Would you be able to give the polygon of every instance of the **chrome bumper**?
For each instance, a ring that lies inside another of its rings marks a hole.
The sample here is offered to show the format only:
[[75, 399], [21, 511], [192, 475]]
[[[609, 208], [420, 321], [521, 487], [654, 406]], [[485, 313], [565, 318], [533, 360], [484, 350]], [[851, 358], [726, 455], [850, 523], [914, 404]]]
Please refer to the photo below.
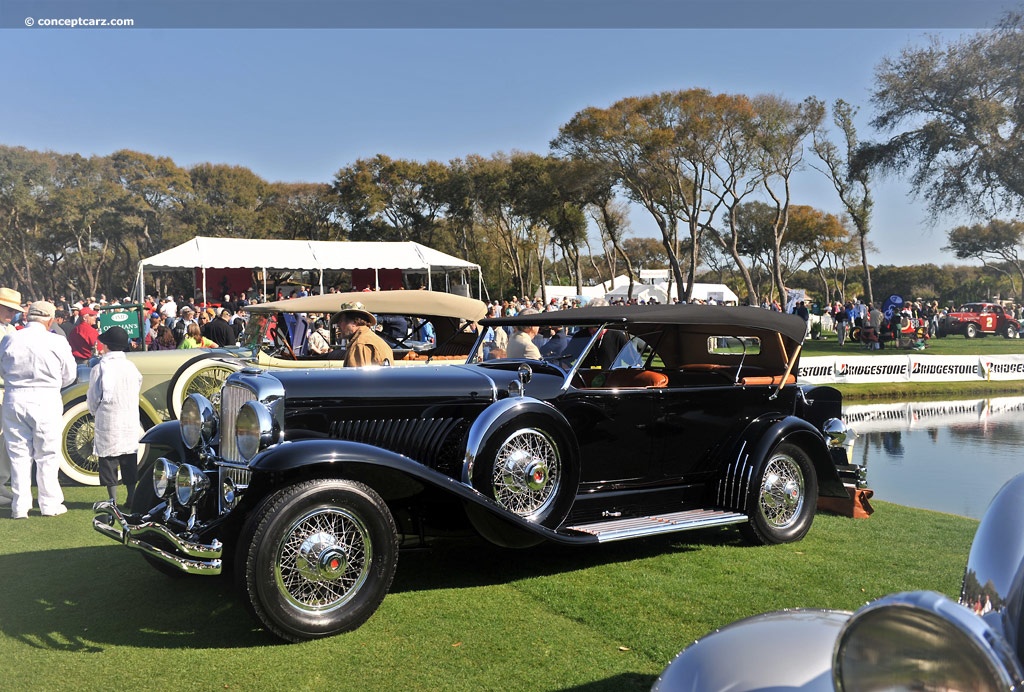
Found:
[[[188, 574], [217, 575], [222, 572], [222, 543], [215, 539], [209, 544], [203, 544], [182, 538], [162, 524], [151, 521], [133, 521], [136, 517], [128, 517], [115, 505], [108, 501], [94, 503], [93, 509], [97, 513], [93, 520], [93, 528], [98, 532], [133, 549], [141, 551]], [[175, 552], [170, 552], [146, 542], [148, 536], [156, 536], [172, 544]]]

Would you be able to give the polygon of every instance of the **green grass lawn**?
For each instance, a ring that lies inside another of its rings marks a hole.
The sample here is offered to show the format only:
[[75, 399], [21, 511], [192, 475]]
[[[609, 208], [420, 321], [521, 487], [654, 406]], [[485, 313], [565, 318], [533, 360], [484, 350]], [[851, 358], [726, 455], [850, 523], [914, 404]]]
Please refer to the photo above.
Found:
[[[1024, 353], [1024, 339], [1009, 339], [999, 336], [989, 336], [970, 339], [957, 335], [942, 338], [932, 338], [925, 341], [926, 349], [921, 353], [939, 355], [987, 355]], [[836, 334], [825, 332], [825, 338], [817, 340], [807, 339], [803, 344], [802, 356], [852, 355], [877, 356], [911, 352], [905, 349], [892, 348], [888, 343], [883, 350], [868, 350], [861, 344], [847, 340], [843, 347], [838, 346]]]
[[865, 521], [820, 514], [803, 542], [766, 548], [743, 546], [735, 529], [717, 529], [584, 549], [543, 546], [526, 551], [502, 550], [477, 541], [450, 542], [428, 550], [402, 552], [392, 590], [370, 621], [353, 633], [297, 645], [281, 644], [258, 628], [237, 597], [230, 577], [170, 579], [154, 571], [137, 555], [92, 531], [90, 504], [103, 494], [98, 488], [66, 488], [70, 511], [60, 518], [0, 519], [0, 642], [4, 690], [141, 690], [145, 689], [246, 690], [646, 690], [670, 659], [695, 638], [739, 618], [777, 608], [802, 607], [853, 609], [874, 598], [900, 590], [931, 589], [956, 597], [977, 521], [879, 502], [874, 515]]

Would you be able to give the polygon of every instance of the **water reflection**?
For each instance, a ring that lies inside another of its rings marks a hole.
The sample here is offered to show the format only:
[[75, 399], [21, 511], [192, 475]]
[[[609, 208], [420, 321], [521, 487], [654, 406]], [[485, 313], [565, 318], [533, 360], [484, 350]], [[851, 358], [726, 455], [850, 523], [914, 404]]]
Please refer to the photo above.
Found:
[[994, 494], [1007, 480], [1024, 470], [1024, 416], [1024, 397], [1003, 397], [988, 399], [857, 405], [844, 406], [844, 418], [858, 433], [851, 450], [851, 461], [866, 466], [867, 486], [875, 490], [875, 499], [962, 515], [980, 519]]

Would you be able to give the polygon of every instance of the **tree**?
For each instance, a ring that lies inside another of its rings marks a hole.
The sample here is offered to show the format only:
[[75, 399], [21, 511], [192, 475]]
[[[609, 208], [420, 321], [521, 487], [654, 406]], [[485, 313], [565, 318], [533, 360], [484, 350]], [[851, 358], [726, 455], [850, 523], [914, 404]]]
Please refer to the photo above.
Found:
[[334, 241], [345, 240], [347, 235], [338, 208], [338, 196], [329, 185], [320, 183], [285, 183], [277, 182], [269, 185], [266, 212], [273, 215], [273, 227], [277, 230], [276, 237], [317, 241]]
[[268, 184], [248, 168], [221, 164], [202, 163], [188, 170], [193, 191], [184, 204], [183, 215], [195, 234], [219, 237], [239, 237], [260, 238], [271, 237], [272, 229], [264, 213], [270, 190]]
[[666, 269], [667, 262], [662, 244], [654, 238], [640, 237], [642, 238], [626, 238], [621, 243], [623, 251], [636, 271], [655, 269]]
[[[1012, 221], [993, 220], [985, 224], [978, 224], [971, 226], [960, 226], [948, 231], [948, 245], [942, 248], [945, 251], [952, 251], [958, 259], [975, 259], [981, 261], [984, 266], [1006, 274], [1010, 281], [1013, 294], [1018, 296], [1014, 275], [1020, 278], [1024, 288], [1024, 259], [1021, 252], [1024, 247], [1024, 223]], [[992, 261], [1004, 263], [1012, 270], [1012, 274], [997, 264]]]
[[760, 145], [761, 169], [764, 188], [774, 203], [776, 213], [772, 228], [772, 260], [773, 279], [780, 296], [786, 296], [786, 286], [784, 273], [783, 248], [788, 229], [791, 198], [791, 181], [793, 173], [800, 168], [803, 158], [803, 141], [820, 126], [824, 113], [818, 102], [810, 99], [801, 104], [795, 104], [774, 96], [761, 96], [756, 99], [755, 106], [758, 115], [757, 136]]
[[826, 301], [837, 300], [844, 301], [848, 262], [857, 256], [857, 249], [849, 231], [838, 217], [807, 206], [793, 206], [791, 216], [790, 227], [792, 243], [797, 247], [801, 257], [813, 265], [814, 272], [821, 284], [821, 295]]
[[53, 189], [53, 171], [55, 164], [55, 156], [30, 151], [22, 147], [0, 146], [0, 219], [4, 231], [0, 235], [0, 251], [5, 259], [2, 276], [4, 285], [16, 288], [28, 296], [37, 296], [34, 279], [35, 274], [55, 276], [55, 265], [61, 261], [63, 252], [51, 256], [51, 272], [43, 272], [38, 258], [45, 250], [45, 207]]
[[[111, 160], [103, 157], [85, 158], [77, 154], [58, 156], [54, 178], [54, 189], [47, 206], [47, 213], [51, 227], [49, 246], [42, 254], [64, 254], [70, 290], [84, 296], [96, 296], [104, 289], [116, 285], [114, 276], [123, 275], [121, 267], [132, 266], [130, 255], [125, 251], [125, 238], [132, 226], [119, 212], [125, 205], [129, 193], [117, 183]], [[117, 287], [125, 290], [132, 284], [128, 280]]]
[[752, 299], [776, 297], [783, 303], [786, 295], [777, 296], [773, 274], [774, 225], [777, 217], [777, 209], [761, 200], [741, 203], [729, 212], [732, 218], [728, 220], [729, 234], [723, 238], [723, 245], [730, 248], [730, 253], [738, 254], [746, 258], [745, 264], [749, 264], [748, 272], [752, 285]]
[[192, 193], [192, 183], [187, 171], [179, 167], [169, 157], [158, 157], [129, 150], [119, 150], [110, 156], [113, 173], [119, 185], [128, 193], [120, 210], [126, 224], [134, 228], [135, 243], [140, 256], [148, 256], [186, 240], [185, 231], [181, 223], [181, 212], [184, 202]]
[[924, 48], [907, 47], [895, 58], [885, 58], [876, 70], [876, 85], [872, 97], [877, 112], [872, 124], [886, 133], [908, 127], [884, 142], [865, 146], [860, 157], [861, 164], [908, 175], [914, 193], [923, 195], [935, 217], [944, 212], [969, 212], [977, 215], [1019, 211], [1024, 205], [1024, 176], [1020, 163], [1024, 155], [1024, 57], [1024, 14], [1010, 13], [992, 30], [983, 31], [945, 45], [933, 37]]
[[[719, 155], [708, 169], [710, 182], [707, 193], [715, 202], [712, 211], [721, 207], [726, 233], [709, 226], [705, 229], [727, 255], [742, 279], [747, 295], [748, 304], [756, 306], [758, 293], [753, 277], [740, 251], [736, 230], [738, 221], [737, 213], [746, 198], [765, 182], [765, 171], [757, 166], [762, 154], [757, 126], [760, 119], [752, 102], [745, 97], [733, 97], [722, 102]], [[720, 270], [719, 281], [724, 278]]]
[[361, 159], [342, 169], [335, 175], [334, 188], [339, 197], [341, 211], [349, 217], [353, 240], [413, 241], [432, 246], [439, 216], [444, 206], [442, 192], [448, 173], [447, 166], [433, 161], [426, 163], [391, 158], [381, 153], [370, 159]]
[[[551, 143], [552, 148], [573, 158], [597, 161], [611, 168], [630, 199], [644, 207], [654, 219], [661, 233], [662, 242], [675, 282], [687, 286], [687, 300], [692, 296], [692, 285], [699, 261], [702, 232], [715, 214], [705, 203], [705, 190], [710, 178], [709, 171], [718, 152], [723, 102], [729, 97], [717, 97], [702, 88], [622, 99], [607, 109], [588, 108], [576, 114]], [[689, 232], [689, 253], [685, 280], [680, 265], [680, 224]]]
[[[830, 140], [822, 127], [816, 128], [813, 134], [813, 150], [824, 165], [824, 169], [818, 168], [832, 182], [857, 234], [864, 277], [864, 287], [868, 302], [873, 301], [873, 294], [868, 256], [870, 222], [873, 203], [870, 187], [870, 168], [857, 164], [859, 147], [856, 129], [853, 120], [858, 110], [839, 98], [833, 105], [833, 122], [843, 136], [844, 144], [842, 150]], [[819, 101], [818, 107], [825, 108]]]
[[532, 243], [533, 219], [523, 215], [523, 207], [515, 202], [515, 192], [516, 184], [513, 180], [511, 155], [497, 154], [488, 159], [477, 156], [468, 157], [467, 164], [471, 170], [474, 204], [480, 218], [480, 225], [489, 240], [499, 248], [505, 266], [509, 273], [517, 295], [526, 296], [528, 292], [529, 277], [533, 274], [532, 259], [536, 251], [536, 245]]

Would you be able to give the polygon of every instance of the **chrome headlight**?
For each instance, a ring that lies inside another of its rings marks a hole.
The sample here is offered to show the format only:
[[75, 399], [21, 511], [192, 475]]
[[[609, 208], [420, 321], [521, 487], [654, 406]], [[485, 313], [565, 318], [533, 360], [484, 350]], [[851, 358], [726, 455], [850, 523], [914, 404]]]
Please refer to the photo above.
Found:
[[1022, 678], [1019, 665], [1007, 642], [983, 620], [964, 607], [935, 592], [922, 591], [891, 595], [861, 608], [848, 621], [836, 642], [833, 671], [836, 690], [866, 692], [889, 690], [1013, 690]]
[[198, 468], [188, 464], [184, 464], [178, 469], [175, 479], [175, 492], [178, 503], [187, 507], [195, 504], [210, 486], [210, 479]]
[[179, 417], [182, 439], [188, 449], [196, 449], [200, 443], [209, 444], [212, 440], [216, 432], [217, 422], [214, 406], [210, 401], [200, 394], [195, 393], [188, 396], [182, 405], [181, 413]]
[[855, 435], [854, 431], [845, 424], [845, 422], [838, 418], [830, 418], [823, 423], [822, 430], [830, 447], [834, 447], [843, 446], [846, 442], [848, 437]]
[[273, 416], [267, 407], [258, 401], [248, 401], [240, 407], [236, 418], [235, 429], [236, 443], [240, 455], [245, 461], [249, 461], [260, 451], [274, 442], [274, 421]]
[[174, 490], [175, 486], [175, 478], [178, 471], [178, 466], [165, 458], [159, 458], [154, 465], [153, 476], [153, 487], [155, 493], [158, 498], [168, 498]]

